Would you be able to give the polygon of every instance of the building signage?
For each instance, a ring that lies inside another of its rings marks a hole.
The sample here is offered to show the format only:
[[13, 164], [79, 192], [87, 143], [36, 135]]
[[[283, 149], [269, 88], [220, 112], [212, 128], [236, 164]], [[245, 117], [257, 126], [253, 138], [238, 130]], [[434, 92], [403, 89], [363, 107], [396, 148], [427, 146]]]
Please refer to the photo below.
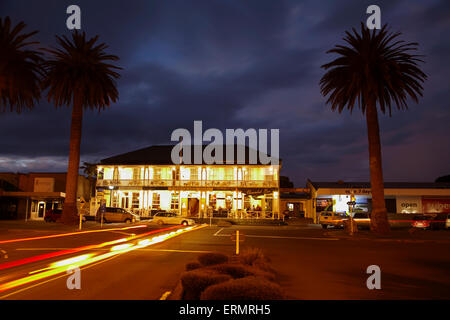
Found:
[[54, 178], [35, 178], [34, 181], [34, 192], [54, 192]]
[[422, 200], [423, 212], [426, 213], [450, 213], [450, 199], [439, 199], [425, 198], [423, 199]]
[[421, 213], [423, 212], [422, 207], [422, 201], [421, 197], [397, 197], [396, 200], [396, 209], [397, 213], [409, 214], [412, 213]]
[[347, 189], [345, 190], [345, 194], [352, 195], [352, 194], [357, 195], [370, 195], [371, 193], [371, 189], [364, 189], [360, 188], [358, 189]]

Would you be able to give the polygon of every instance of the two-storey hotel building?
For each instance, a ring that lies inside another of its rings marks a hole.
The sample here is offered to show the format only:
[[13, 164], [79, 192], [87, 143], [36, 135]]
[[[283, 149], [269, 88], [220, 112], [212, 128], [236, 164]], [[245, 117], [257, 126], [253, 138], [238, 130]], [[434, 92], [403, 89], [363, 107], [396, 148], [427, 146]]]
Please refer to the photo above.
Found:
[[98, 199], [103, 199], [107, 206], [124, 208], [144, 216], [148, 216], [157, 211], [162, 210], [176, 212], [180, 215], [192, 217], [207, 217], [212, 213], [229, 217], [242, 218], [256, 217], [261, 218], [279, 218], [279, 175], [280, 165], [250, 164], [246, 155], [244, 164], [231, 163], [227, 164], [174, 164], [171, 158], [172, 146], [153, 146], [101, 160], [97, 168], [98, 172], [96, 190]]

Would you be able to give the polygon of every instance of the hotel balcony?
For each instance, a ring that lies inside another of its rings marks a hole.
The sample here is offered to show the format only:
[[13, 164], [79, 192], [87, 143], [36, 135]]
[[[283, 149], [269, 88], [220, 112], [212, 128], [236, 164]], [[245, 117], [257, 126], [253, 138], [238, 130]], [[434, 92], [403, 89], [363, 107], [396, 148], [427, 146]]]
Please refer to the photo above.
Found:
[[247, 180], [243, 181], [231, 180], [208, 180], [210, 181], [202, 180], [147, 180], [142, 179], [138, 180], [97, 180], [97, 187], [107, 187], [111, 186], [118, 187], [153, 187], [196, 188], [278, 188], [278, 181], [274, 180]]

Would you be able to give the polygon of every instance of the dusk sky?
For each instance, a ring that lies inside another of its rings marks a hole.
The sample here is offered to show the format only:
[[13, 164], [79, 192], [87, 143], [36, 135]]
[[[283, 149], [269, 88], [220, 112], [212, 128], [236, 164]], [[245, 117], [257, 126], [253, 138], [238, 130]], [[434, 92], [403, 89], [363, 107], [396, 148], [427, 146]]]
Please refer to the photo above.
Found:
[[[337, 44], [342, 44], [343, 33], [367, 19], [366, 8], [373, 3], [381, 7], [382, 23], [388, 23], [393, 30], [403, 32], [402, 39], [419, 43], [419, 53], [425, 55], [423, 69], [429, 78], [424, 86], [424, 96], [418, 104], [410, 100], [408, 111], [394, 111], [392, 117], [380, 115], [384, 176], [386, 181], [434, 181], [437, 177], [450, 174], [450, 80], [450, 0], [360, 1], [281, 1], [241, 0], [167, 1], [139, 0], [124, 1], [0, 0], [0, 17], [10, 16], [14, 24], [23, 21], [27, 24], [27, 31], [40, 30], [35, 37], [45, 47], [56, 46], [55, 35], [71, 33], [66, 27], [66, 7], [75, 3], [82, 9], [82, 29], [90, 36], [100, 35], [100, 40], [109, 45], [108, 52], [119, 56], [122, 77], [118, 82], [120, 100], [104, 112], [87, 111], [84, 115], [81, 161], [95, 162], [111, 156], [156, 144], [169, 144], [172, 131], [178, 128], [186, 128], [193, 132], [193, 120], [202, 120], [204, 129], [251, 128], [280, 129], [280, 152], [283, 163], [282, 174], [290, 177], [297, 187], [304, 187], [307, 178], [318, 181], [369, 181], [369, 170], [367, 139], [365, 119], [360, 111], [337, 113], [325, 104], [326, 99], [320, 94], [319, 82], [324, 73], [320, 66], [336, 57], [325, 52]], [[71, 107], [57, 109], [44, 98], [31, 112], [0, 114], [0, 172], [67, 171]]]

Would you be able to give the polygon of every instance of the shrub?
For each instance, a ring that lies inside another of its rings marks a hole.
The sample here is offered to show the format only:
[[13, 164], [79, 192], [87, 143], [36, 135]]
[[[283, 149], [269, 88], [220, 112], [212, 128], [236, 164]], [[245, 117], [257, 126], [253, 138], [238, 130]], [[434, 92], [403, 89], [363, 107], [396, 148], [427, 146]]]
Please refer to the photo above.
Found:
[[195, 261], [194, 262], [190, 262], [186, 264], [186, 271], [189, 271], [197, 269], [201, 267], [200, 263]]
[[264, 255], [262, 250], [258, 248], [249, 248], [251, 249], [246, 249], [240, 254], [239, 259], [242, 263], [248, 265], [253, 266], [254, 263], [258, 261], [262, 261], [267, 262], [268, 260]]
[[199, 255], [198, 260], [202, 266], [208, 266], [215, 265], [225, 263], [228, 261], [228, 257], [225, 255], [221, 253], [204, 253], [204, 254]]
[[215, 265], [208, 268], [222, 274], [226, 274], [230, 276], [235, 279], [254, 275], [254, 272], [248, 267], [241, 264], [237, 264], [225, 263], [227, 264], [223, 264]]
[[183, 287], [184, 294], [183, 295], [183, 299], [188, 300], [198, 300], [203, 290], [212, 285], [227, 281], [232, 278], [228, 275], [218, 274], [211, 271], [196, 269], [198, 270], [189, 271], [184, 273], [181, 278], [181, 282]]
[[283, 293], [281, 287], [274, 283], [259, 277], [247, 277], [243, 278], [232, 280], [209, 286], [201, 295], [201, 300], [278, 300], [283, 299]]

